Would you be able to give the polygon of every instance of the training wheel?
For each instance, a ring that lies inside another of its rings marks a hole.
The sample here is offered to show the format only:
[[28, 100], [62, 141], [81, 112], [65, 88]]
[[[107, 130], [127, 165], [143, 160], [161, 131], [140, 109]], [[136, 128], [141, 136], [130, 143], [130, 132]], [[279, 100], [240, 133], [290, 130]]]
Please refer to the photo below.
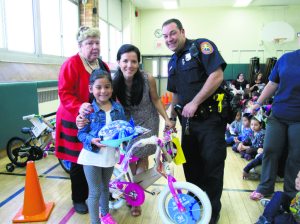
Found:
[[15, 168], [13, 164], [12, 163], [8, 163], [6, 166], [6, 170], [9, 172], [13, 172]]
[[43, 152], [43, 158], [46, 158], [48, 156], [48, 152]]

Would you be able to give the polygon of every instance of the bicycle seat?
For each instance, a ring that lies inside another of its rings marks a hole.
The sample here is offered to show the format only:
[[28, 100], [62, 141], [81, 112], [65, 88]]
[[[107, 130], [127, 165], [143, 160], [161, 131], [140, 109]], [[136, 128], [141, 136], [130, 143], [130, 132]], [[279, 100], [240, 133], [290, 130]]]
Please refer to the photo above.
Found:
[[27, 127], [23, 127], [21, 130], [21, 132], [25, 134], [29, 134], [31, 130], [31, 128]]

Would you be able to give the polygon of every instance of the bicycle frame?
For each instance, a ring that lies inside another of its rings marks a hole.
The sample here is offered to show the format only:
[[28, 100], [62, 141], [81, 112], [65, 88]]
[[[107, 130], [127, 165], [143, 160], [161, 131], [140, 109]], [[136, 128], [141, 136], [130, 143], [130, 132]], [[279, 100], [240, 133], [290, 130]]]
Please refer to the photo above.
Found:
[[[172, 155], [174, 154], [172, 150], [170, 133], [160, 139], [155, 136], [149, 137], [151, 138], [142, 139], [132, 145], [130, 149], [126, 153], [125, 157], [121, 163], [121, 173], [109, 184], [110, 190], [113, 194], [119, 191], [117, 196], [123, 195], [128, 203], [134, 206], [138, 206], [143, 204], [145, 198], [144, 191], [153, 195], [156, 193], [147, 191], [146, 188], [150, 186], [158, 180], [163, 175], [168, 181], [168, 186], [172, 195], [174, 198], [177, 205], [179, 211], [185, 211], [184, 207], [179, 199], [178, 194], [182, 193], [179, 191], [177, 193], [173, 185], [177, 180], [172, 176], [172, 171], [170, 167], [170, 163], [172, 162]], [[129, 166], [130, 160], [132, 156], [133, 149], [137, 147], [142, 147], [149, 144], [156, 145], [155, 161], [155, 165], [144, 173], [137, 175], [138, 177], [137, 179], [132, 173]], [[129, 181], [120, 181], [121, 178], [126, 176], [127, 174]]]
[[[26, 166], [27, 161], [28, 160], [38, 160], [48, 155], [48, 152], [54, 152], [54, 148], [49, 147], [54, 141], [52, 134], [54, 130], [54, 126], [48, 121], [43, 118], [48, 117], [56, 114], [52, 113], [47, 115], [41, 116], [33, 114], [31, 115], [23, 116], [23, 120], [28, 120], [34, 125], [31, 127], [22, 127], [21, 133], [31, 136], [25, 140], [18, 137], [14, 137], [9, 140], [7, 144], [7, 152], [8, 156], [12, 163], [16, 165], [21, 167]], [[18, 161], [18, 158], [27, 158], [27, 160]]]
[[[23, 116], [23, 120], [29, 120], [34, 126], [30, 128], [30, 133], [29, 131], [30, 137], [30, 138], [26, 140], [26, 143], [24, 144], [27, 144], [31, 142], [34, 144], [32, 145], [39, 147], [43, 152], [48, 151], [49, 147], [50, 147], [51, 143], [54, 143], [54, 140], [52, 136], [52, 132], [53, 132], [55, 128], [54, 127], [51, 123], [46, 120], [45, 120], [43, 116], [35, 115], [34, 115]], [[41, 123], [47, 125], [42, 128], [44, 129], [37, 133], [33, 130], [37, 127], [35, 122], [31, 119], [36, 118], [37, 118], [41, 120]], [[53, 114], [48, 115], [49, 116]]]

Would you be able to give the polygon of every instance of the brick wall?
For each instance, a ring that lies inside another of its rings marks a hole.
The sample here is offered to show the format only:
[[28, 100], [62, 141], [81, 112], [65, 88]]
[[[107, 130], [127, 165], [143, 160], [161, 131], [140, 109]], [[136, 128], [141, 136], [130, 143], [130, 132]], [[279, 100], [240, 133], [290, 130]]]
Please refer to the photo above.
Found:
[[[84, 6], [82, 3], [82, 1], [80, 1], [80, 26], [84, 25], [86, 26], [95, 27], [99, 27], [99, 13], [98, 4], [98, 0], [87, 0], [87, 2]], [[97, 9], [96, 10], [96, 13], [93, 13], [93, 8]]]

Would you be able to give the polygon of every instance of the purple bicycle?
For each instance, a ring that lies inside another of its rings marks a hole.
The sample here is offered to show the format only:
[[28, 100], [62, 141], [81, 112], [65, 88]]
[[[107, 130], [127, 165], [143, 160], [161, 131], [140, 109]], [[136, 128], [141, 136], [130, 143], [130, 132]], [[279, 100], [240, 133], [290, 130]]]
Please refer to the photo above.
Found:
[[[163, 223], [174, 223], [187, 224], [196, 223], [205, 224], [209, 223], [211, 216], [211, 204], [207, 195], [207, 194], [194, 184], [186, 182], [177, 182], [172, 173], [171, 163], [177, 155], [179, 145], [174, 143], [175, 134], [168, 131], [162, 139], [155, 136], [148, 138], [142, 139], [133, 144], [129, 149], [125, 150], [125, 156], [121, 163], [120, 168], [114, 168], [114, 179], [111, 180], [110, 185], [110, 191], [113, 199], [110, 205], [111, 208], [119, 208], [126, 202], [130, 205], [135, 206], [139, 206], [143, 204], [145, 199], [145, 192], [154, 195], [157, 193], [151, 192], [146, 189], [154, 183], [161, 177], [165, 177], [168, 183], [164, 190], [159, 195], [158, 205], [159, 213]], [[133, 149], [137, 147], [142, 147], [149, 144], [153, 144], [157, 147], [154, 159], [154, 166], [143, 173], [134, 176], [130, 170], [129, 163], [132, 156]]]

